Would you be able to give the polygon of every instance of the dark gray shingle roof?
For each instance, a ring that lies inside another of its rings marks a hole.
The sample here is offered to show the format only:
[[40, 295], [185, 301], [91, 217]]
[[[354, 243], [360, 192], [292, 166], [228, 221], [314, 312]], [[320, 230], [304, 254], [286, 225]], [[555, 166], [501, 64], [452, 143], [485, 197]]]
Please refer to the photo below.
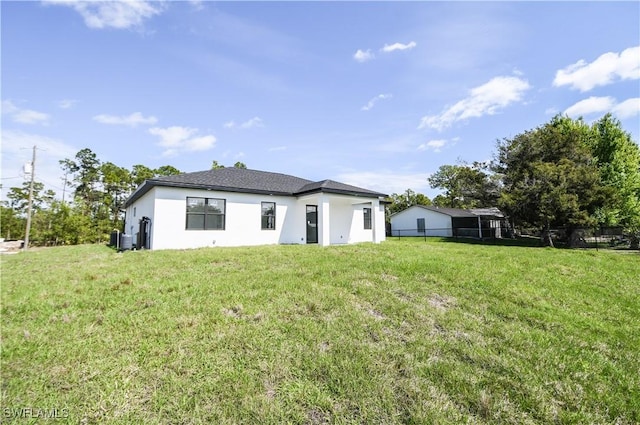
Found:
[[322, 181], [309, 183], [298, 189], [295, 194], [299, 195], [321, 191], [331, 193], [338, 193], [362, 195], [370, 195], [376, 197], [387, 195], [381, 193], [338, 182], [331, 180], [324, 180]]
[[291, 194], [304, 185], [312, 181], [292, 176], [283, 174], [231, 167], [225, 168], [188, 173], [152, 179], [152, 181], [160, 183], [174, 183], [181, 186], [188, 187], [198, 186], [197, 187], [221, 189], [240, 189], [244, 192], [250, 191], [265, 192], [277, 194]]
[[147, 180], [126, 200], [125, 207], [130, 205], [154, 186], [160, 186], [203, 189], [236, 192], [294, 196], [320, 192], [346, 194], [356, 196], [379, 197], [385, 197], [385, 194], [329, 180], [317, 182], [289, 175], [255, 170], [229, 167], [217, 169], [162, 177]]

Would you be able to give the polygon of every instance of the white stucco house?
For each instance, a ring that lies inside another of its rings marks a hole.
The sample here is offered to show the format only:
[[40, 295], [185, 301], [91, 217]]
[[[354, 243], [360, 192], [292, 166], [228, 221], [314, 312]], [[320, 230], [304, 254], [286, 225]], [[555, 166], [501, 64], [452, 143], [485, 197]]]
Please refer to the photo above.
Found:
[[156, 178], [147, 180], [135, 190], [124, 204], [125, 214], [124, 233], [132, 236], [133, 244], [139, 249], [177, 249], [220, 246], [234, 246], [280, 244], [314, 244], [325, 245], [365, 242], [378, 243], [385, 240], [385, 225], [384, 194], [330, 180], [314, 181], [284, 174], [237, 168], [217, 169]]
[[466, 237], [502, 237], [501, 229], [505, 218], [497, 208], [475, 209], [469, 210], [418, 205], [414, 205], [390, 216], [391, 236], [428, 236], [451, 237], [457, 236]]

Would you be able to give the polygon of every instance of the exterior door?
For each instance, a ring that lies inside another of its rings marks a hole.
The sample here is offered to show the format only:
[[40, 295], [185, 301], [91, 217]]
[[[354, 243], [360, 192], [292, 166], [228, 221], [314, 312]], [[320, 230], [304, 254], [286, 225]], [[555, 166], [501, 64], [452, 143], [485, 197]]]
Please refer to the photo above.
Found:
[[317, 225], [318, 209], [317, 205], [306, 205], [306, 239], [308, 244], [318, 243], [318, 229]]

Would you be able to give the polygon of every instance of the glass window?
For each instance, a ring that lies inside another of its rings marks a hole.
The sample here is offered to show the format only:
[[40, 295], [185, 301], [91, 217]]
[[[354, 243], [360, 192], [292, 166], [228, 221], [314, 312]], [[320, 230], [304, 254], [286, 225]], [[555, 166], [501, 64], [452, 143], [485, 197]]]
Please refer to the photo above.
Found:
[[364, 220], [364, 229], [372, 229], [372, 221], [371, 208], [363, 208]]
[[261, 228], [264, 230], [275, 230], [276, 216], [276, 204], [273, 202], [262, 202], [261, 207]]
[[417, 228], [418, 232], [423, 233], [425, 232], [426, 227], [424, 218], [418, 218], [417, 221]]
[[191, 230], [225, 230], [225, 207], [226, 203], [225, 199], [205, 198], [187, 197], [186, 216], [186, 229]]

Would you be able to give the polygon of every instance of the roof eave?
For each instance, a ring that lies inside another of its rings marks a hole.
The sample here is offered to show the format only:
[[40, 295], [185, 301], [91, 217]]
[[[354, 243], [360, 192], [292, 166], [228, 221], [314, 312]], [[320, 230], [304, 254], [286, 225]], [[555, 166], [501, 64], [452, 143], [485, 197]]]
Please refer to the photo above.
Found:
[[381, 193], [371, 193], [354, 191], [335, 189], [327, 188], [315, 188], [310, 190], [302, 191], [293, 194], [298, 197], [319, 193], [328, 193], [346, 195], [358, 197], [375, 198], [385, 198], [388, 196]]
[[127, 200], [125, 203], [125, 208], [133, 204], [138, 199], [148, 192], [151, 188], [156, 186], [203, 190], [212, 191], [246, 193], [268, 195], [291, 196], [296, 196], [292, 193], [288, 192], [241, 188], [212, 185], [206, 185], [190, 183], [178, 182], [162, 181], [150, 179], [145, 181]]

